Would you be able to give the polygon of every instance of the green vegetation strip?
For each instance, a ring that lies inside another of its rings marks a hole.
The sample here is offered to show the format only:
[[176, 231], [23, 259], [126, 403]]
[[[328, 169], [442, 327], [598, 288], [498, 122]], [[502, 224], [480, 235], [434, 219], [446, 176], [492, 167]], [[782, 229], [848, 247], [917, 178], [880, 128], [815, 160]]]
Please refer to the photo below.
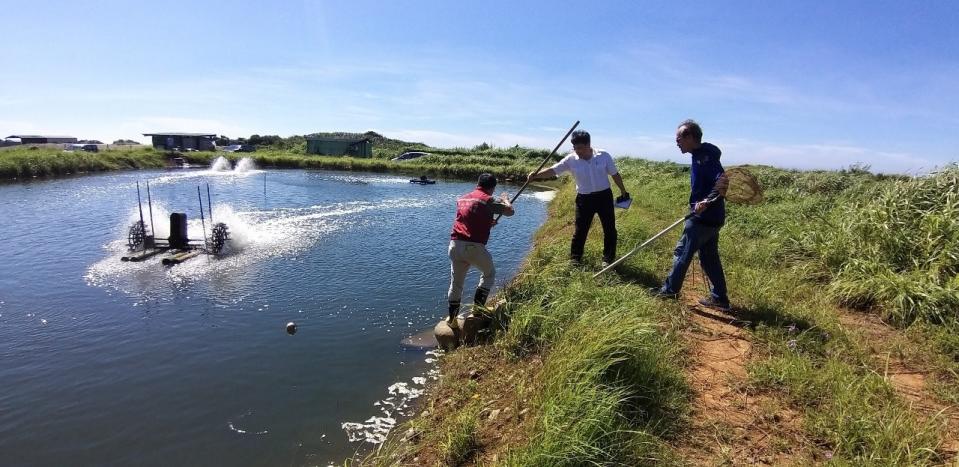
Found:
[[163, 168], [166, 163], [166, 155], [151, 149], [125, 149], [107, 150], [95, 153], [82, 151], [64, 151], [60, 149], [45, 147], [18, 147], [0, 149], [0, 180], [9, 179], [23, 179], [35, 177], [45, 177], [104, 171], [155, 168]]

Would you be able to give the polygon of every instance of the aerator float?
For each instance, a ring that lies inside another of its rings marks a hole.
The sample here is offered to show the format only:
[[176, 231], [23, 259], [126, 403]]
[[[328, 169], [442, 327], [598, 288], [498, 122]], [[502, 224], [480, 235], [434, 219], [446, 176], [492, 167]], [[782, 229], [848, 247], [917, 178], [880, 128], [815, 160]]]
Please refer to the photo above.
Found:
[[169, 238], [156, 238], [153, 224], [152, 199], [148, 181], [146, 185], [150, 223], [150, 232], [148, 236], [143, 214], [140, 187], [137, 181], [137, 196], [140, 219], [129, 226], [127, 242], [131, 255], [121, 257], [122, 261], [140, 262], [160, 254], [169, 254], [160, 261], [165, 265], [174, 265], [203, 254], [218, 256], [224, 253], [230, 237], [227, 225], [221, 222], [214, 223], [212, 215], [212, 206], [209, 185], [207, 185], [207, 206], [210, 214], [211, 232], [209, 238], [207, 235], [202, 196], [198, 185], [197, 190], [203, 234], [203, 240], [188, 238], [187, 219], [186, 213], [171, 213], [170, 218]]

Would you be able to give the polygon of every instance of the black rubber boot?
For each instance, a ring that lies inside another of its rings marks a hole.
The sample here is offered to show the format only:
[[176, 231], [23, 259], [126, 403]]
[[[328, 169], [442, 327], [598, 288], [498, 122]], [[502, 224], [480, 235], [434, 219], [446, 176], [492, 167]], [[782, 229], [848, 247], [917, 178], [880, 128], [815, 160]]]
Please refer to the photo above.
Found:
[[478, 306], [482, 307], [485, 306], [490, 290], [482, 288], [477, 288], [474, 295], [474, 306]]
[[452, 325], [456, 325], [456, 319], [459, 312], [460, 306], [460, 302], [449, 302], [449, 323]]

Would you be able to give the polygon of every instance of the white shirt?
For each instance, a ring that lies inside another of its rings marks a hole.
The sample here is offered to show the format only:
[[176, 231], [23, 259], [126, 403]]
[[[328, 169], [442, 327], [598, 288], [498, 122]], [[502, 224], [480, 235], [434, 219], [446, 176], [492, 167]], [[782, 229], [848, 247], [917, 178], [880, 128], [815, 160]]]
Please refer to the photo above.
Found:
[[550, 168], [558, 175], [567, 172], [571, 172], [576, 182], [578, 194], [587, 194], [605, 190], [611, 188], [608, 176], [616, 175], [618, 171], [610, 154], [602, 150], [594, 150], [592, 158], [586, 160], [579, 157], [574, 151]]

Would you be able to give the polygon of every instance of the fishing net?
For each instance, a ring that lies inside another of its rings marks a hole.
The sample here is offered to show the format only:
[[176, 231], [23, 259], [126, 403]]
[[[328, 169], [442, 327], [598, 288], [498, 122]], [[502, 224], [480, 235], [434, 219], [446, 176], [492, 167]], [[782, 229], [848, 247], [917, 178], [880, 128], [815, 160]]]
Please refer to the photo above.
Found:
[[763, 199], [763, 189], [756, 178], [747, 169], [740, 167], [737, 167], [726, 170], [717, 182], [717, 185], [721, 185], [725, 179], [727, 186], [724, 194], [720, 191], [728, 201], [738, 204], [759, 204]]

